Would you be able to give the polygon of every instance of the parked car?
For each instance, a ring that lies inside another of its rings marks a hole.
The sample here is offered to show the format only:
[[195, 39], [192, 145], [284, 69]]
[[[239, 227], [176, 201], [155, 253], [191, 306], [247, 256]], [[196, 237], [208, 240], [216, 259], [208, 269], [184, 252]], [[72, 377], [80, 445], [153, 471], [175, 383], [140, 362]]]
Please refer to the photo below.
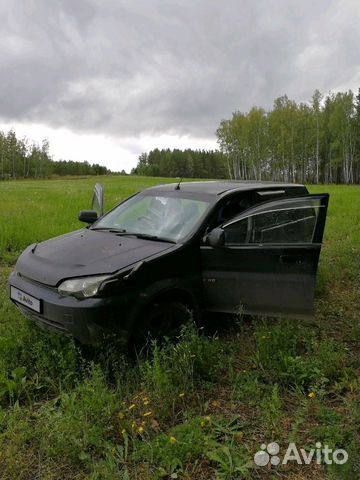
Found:
[[126, 339], [133, 339], [149, 332], [169, 331], [187, 317], [189, 308], [196, 315], [204, 311], [257, 314], [274, 316], [281, 315], [299, 318], [312, 316], [315, 282], [326, 217], [329, 194], [310, 195], [305, 186], [297, 184], [247, 181], [208, 181], [169, 184], [151, 187], [127, 199], [104, 215], [104, 191], [99, 184], [95, 188], [92, 210], [80, 212], [79, 219], [88, 224], [85, 228], [30, 246], [22, 253], [9, 280], [10, 297], [23, 314], [40, 325], [74, 337], [84, 344], [96, 343], [104, 334], [117, 332]]

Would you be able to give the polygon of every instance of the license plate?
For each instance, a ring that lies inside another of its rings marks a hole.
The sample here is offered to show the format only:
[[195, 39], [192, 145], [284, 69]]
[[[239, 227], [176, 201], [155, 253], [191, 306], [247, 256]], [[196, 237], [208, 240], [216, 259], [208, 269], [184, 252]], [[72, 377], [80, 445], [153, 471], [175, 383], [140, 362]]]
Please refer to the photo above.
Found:
[[12, 286], [10, 288], [10, 297], [15, 301], [24, 305], [30, 309], [40, 313], [41, 309], [40, 306], [41, 308], [40, 300]]

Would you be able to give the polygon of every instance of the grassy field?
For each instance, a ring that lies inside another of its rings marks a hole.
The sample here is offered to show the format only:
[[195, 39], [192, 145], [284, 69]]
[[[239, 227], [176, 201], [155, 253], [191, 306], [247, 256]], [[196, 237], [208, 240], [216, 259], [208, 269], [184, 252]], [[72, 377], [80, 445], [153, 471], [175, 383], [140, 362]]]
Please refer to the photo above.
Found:
[[[338, 186], [311, 186], [311, 192], [331, 192], [330, 205], [318, 277], [315, 320], [311, 322], [240, 317], [236, 319], [219, 318], [207, 328], [197, 331], [191, 324], [185, 327], [179, 343], [159, 348], [155, 345], [149, 358], [135, 360], [119, 350], [115, 340], [84, 357], [71, 340], [41, 331], [22, 318], [7, 298], [7, 278], [18, 255], [28, 245], [80, 227], [77, 216], [79, 210], [89, 208], [95, 179], [91, 178], [41, 181], [0, 182], [0, 479], [7, 479], [186, 479], [278, 479], [353, 479], [359, 477], [358, 348], [359, 191], [356, 187]], [[270, 467], [255, 467], [253, 457], [262, 443], [278, 442], [283, 455], [290, 441], [309, 451], [317, 442], [348, 451], [349, 461], [343, 465], [319, 465], [314, 461], [307, 465], [290, 464]], [[172, 179], [123, 177], [100, 178], [105, 187], [107, 209], [139, 189]]]

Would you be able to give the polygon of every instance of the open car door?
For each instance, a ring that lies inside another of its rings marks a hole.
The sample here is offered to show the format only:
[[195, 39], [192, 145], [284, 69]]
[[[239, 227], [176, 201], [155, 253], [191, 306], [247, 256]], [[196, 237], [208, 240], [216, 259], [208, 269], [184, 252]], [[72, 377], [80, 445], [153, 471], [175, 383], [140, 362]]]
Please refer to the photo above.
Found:
[[104, 190], [102, 186], [102, 185], [97, 183], [94, 188], [94, 192], [92, 201], [92, 205], [91, 209], [97, 212], [98, 217], [101, 217], [104, 213]]
[[252, 314], [271, 315], [284, 315], [301, 318], [313, 316], [313, 307], [316, 275], [326, 218], [329, 194], [323, 194], [279, 199], [265, 202], [249, 209], [221, 226], [224, 232], [224, 245], [220, 247], [201, 245], [204, 301], [207, 309], [216, 311], [231, 312], [241, 311]]

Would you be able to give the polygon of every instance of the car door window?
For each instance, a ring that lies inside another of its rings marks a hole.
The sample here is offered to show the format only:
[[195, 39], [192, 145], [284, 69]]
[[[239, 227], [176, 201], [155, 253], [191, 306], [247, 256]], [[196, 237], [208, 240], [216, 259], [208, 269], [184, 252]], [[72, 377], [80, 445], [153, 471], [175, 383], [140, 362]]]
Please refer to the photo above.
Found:
[[224, 226], [225, 238], [225, 245], [258, 244], [283, 244], [306, 243], [313, 243], [315, 230], [320, 209], [323, 208], [320, 199], [312, 199], [305, 203], [301, 202], [290, 206], [280, 205], [280, 207], [269, 208], [269, 210], [256, 212], [249, 216], [232, 222]]

